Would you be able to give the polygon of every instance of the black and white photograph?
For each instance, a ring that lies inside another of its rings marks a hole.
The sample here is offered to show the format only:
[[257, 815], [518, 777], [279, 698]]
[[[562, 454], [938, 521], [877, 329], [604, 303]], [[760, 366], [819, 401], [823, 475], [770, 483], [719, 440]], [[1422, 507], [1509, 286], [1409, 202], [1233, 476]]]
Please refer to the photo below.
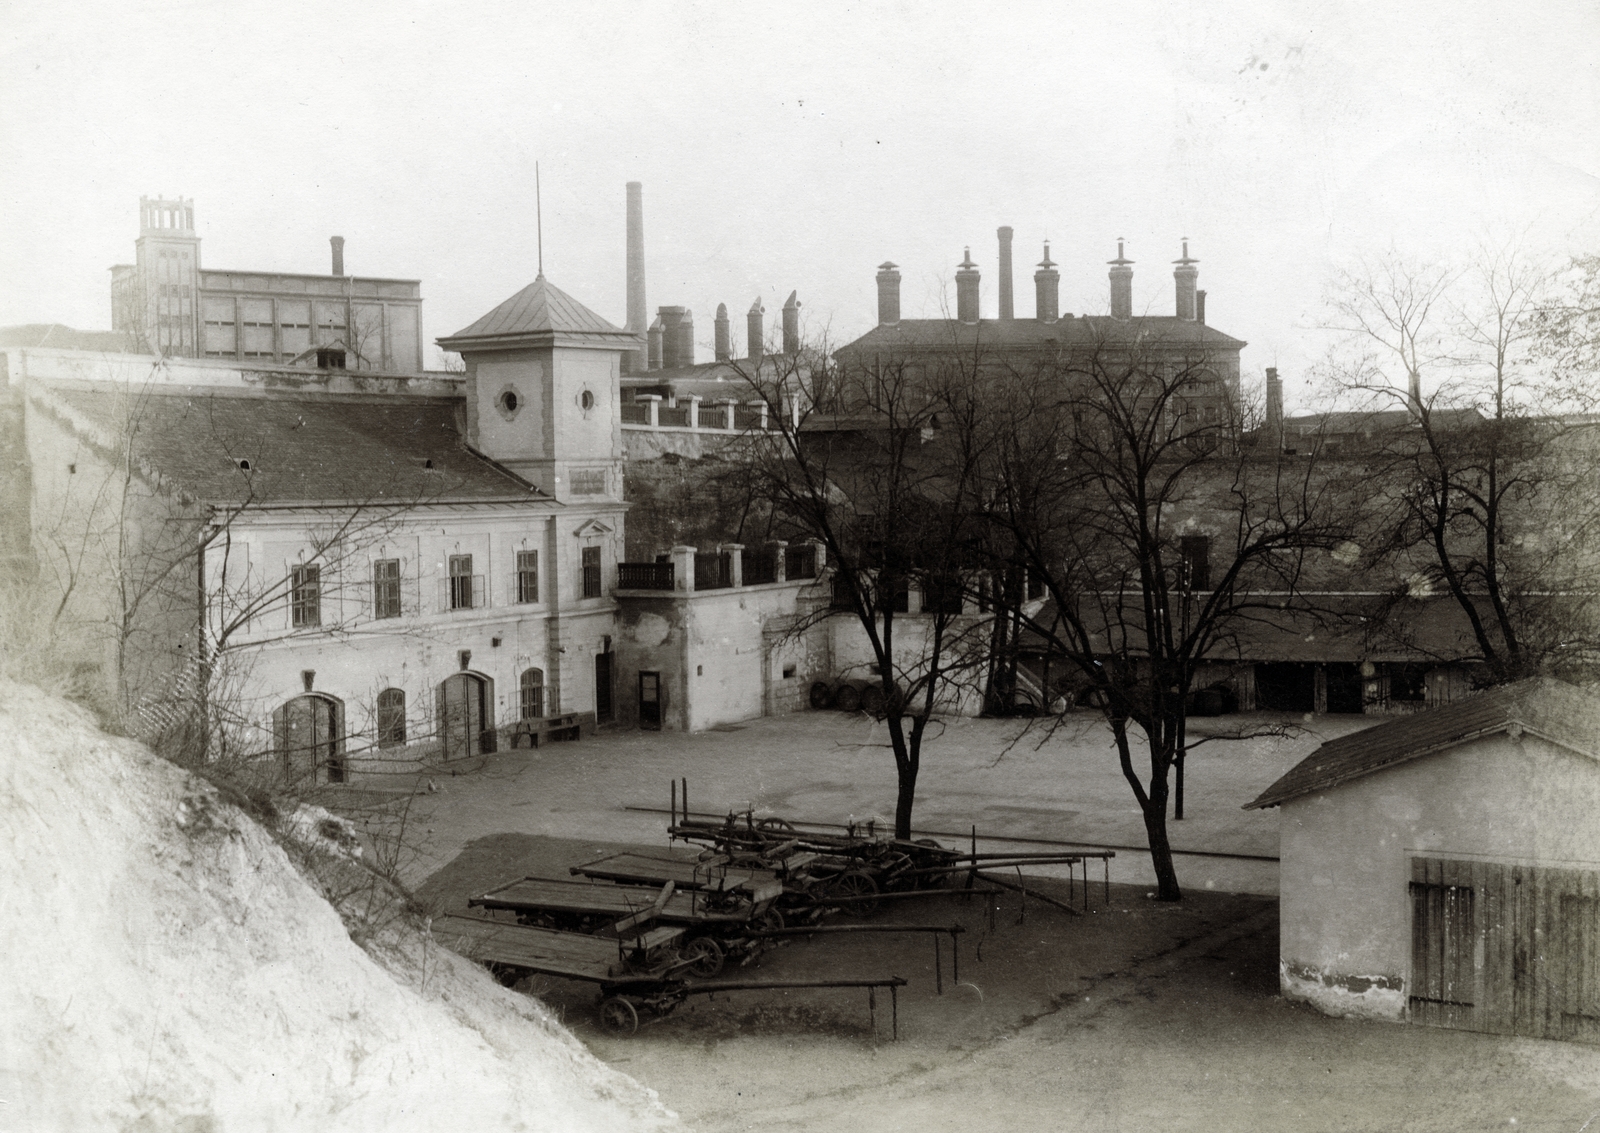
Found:
[[0, 0], [0, 1131], [23, 1133], [745, 1133], [1471, 1133], [1600, 1133], [1600, 8], [1547, 2], [879, 3]]

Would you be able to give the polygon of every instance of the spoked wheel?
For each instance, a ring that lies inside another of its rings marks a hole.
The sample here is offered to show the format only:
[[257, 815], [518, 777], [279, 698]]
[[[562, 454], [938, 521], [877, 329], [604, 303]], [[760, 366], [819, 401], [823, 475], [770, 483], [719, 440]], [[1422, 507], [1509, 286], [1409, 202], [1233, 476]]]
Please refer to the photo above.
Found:
[[754, 927], [760, 931], [778, 931], [785, 927], [785, 920], [781, 912], [775, 908], [769, 908], [758, 916], [754, 922]]
[[633, 1004], [626, 999], [613, 996], [602, 1001], [599, 1008], [600, 1022], [606, 1030], [623, 1035], [633, 1035], [638, 1029], [638, 1014]]
[[817, 710], [824, 710], [832, 706], [833, 700], [833, 692], [825, 681], [819, 681], [813, 683], [809, 688], [808, 698], [811, 708]]
[[714, 977], [723, 969], [725, 955], [720, 945], [711, 937], [697, 937], [685, 946], [681, 954], [683, 959], [690, 961], [689, 971], [694, 975], [704, 978]]
[[851, 685], [842, 685], [835, 691], [833, 704], [834, 708], [846, 713], [854, 713], [862, 707], [861, 693], [857, 688]]
[[870, 874], [860, 871], [848, 871], [838, 876], [830, 886], [829, 896], [839, 898], [862, 898], [845, 903], [840, 906], [843, 915], [855, 917], [867, 916], [878, 910], [879, 902], [870, 898], [875, 897], [879, 891], [877, 883]]

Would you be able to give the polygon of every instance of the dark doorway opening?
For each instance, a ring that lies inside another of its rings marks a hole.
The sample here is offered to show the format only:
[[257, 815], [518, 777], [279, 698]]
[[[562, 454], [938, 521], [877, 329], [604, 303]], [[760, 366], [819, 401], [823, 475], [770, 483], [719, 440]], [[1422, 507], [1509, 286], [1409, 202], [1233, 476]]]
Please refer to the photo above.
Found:
[[597, 724], [611, 721], [614, 713], [613, 702], [612, 653], [595, 654], [595, 707]]
[[309, 694], [290, 699], [274, 713], [275, 745], [283, 762], [285, 773], [293, 779], [316, 782], [342, 783], [346, 781], [346, 769], [343, 756], [343, 729], [342, 706], [331, 697]]
[[1363, 696], [1363, 684], [1358, 663], [1327, 663], [1326, 668], [1327, 712], [1332, 713], [1360, 713], [1364, 711]]
[[1264, 711], [1315, 712], [1315, 666], [1309, 663], [1283, 662], [1263, 662], [1256, 665], [1257, 708]]
[[660, 672], [648, 672], [640, 671], [639, 676], [639, 723], [642, 730], [661, 730], [662, 725]]

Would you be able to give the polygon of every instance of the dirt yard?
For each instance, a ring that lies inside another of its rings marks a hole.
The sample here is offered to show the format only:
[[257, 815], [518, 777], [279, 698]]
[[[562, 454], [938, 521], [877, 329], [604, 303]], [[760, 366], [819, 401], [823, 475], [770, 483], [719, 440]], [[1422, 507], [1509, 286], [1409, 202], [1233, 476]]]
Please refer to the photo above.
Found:
[[[880, 992], [874, 1032], [862, 990], [746, 992], [695, 999], [625, 1039], [598, 1030], [592, 987], [542, 979], [527, 984], [605, 1061], [658, 1092], [690, 1127], [706, 1131], [820, 1129], [1149, 1131], [1210, 1130], [1580, 1130], [1600, 1127], [1600, 1049], [1329, 1018], [1278, 998], [1275, 899], [1197, 891], [1178, 906], [1156, 904], [1141, 887], [1113, 884], [1108, 905], [1098, 884], [1091, 889], [1092, 911], [1079, 917], [1007, 893], [991, 911], [982, 898], [902, 902], [867, 923], [962, 924], [960, 984], [952, 981], [948, 946], [943, 953], [944, 995], [935, 992], [933, 944], [927, 934], [797, 938], [771, 950], [737, 976], [772, 979], [894, 974], [912, 981], [898, 995], [899, 1042], [891, 1041], [888, 996]], [[565, 876], [568, 866], [624, 845], [502, 833], [476, 839], [421, 887], [420, 896], [439, 910], [462, 908], [468, 895], [526, 874]], [[1065, 883], [1040, 880], [1029, 884], [1066, 900]]]

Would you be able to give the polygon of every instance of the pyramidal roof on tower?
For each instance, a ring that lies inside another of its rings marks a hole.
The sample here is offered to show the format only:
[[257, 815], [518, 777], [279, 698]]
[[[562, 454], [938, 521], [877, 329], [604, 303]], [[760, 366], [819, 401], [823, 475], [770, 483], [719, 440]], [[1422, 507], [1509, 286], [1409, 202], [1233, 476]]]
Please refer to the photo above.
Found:
[[550, 344], [559, 341], [566, 344], [590, 344], [626, 348], [637, 342], [637, 337], [609, 322], [552, 284], [541, 273], [532, 283], [507, 299], [464, 329], [437, 341], [448, 350], [463, 346], [520, 345]]

